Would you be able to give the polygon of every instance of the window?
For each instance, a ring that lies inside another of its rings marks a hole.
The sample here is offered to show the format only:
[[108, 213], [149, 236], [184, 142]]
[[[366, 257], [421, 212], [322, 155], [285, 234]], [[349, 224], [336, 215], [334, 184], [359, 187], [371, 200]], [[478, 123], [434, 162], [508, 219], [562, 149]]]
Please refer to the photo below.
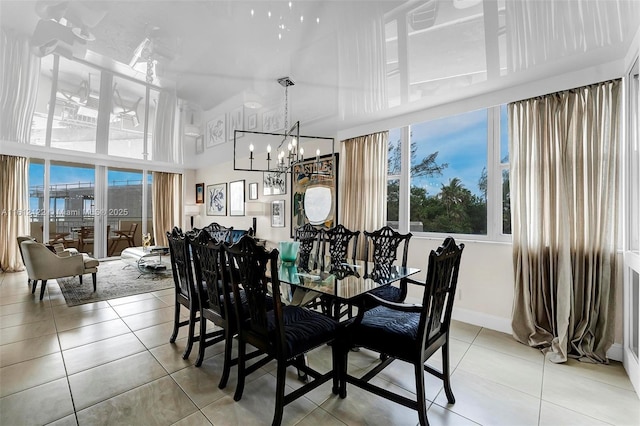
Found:
[[[403, 137], [402, 129], [393, 129], [389, 131], [387, 217], [389, 226], [403, 231], [486, 236], [493, 238], [510, 232], [509, 178], [507, 118], [506, 105], [498, 108], [479, 110], [410, 125], [405, 129], [408, 136]], [[501, 212], [500, 229], [489, 229], [489, 224], [494, 223], [489, 216], [495, 210]], [[408, 201], [407, 213], [402, 207], [403, 193]], [[406, 174], [409, 183], [405, 189], [401, 182]], [[408, 155], [402, 156], [404, 145], [408, 146]], [[495, 209], [487, 208], [492, 199]]]

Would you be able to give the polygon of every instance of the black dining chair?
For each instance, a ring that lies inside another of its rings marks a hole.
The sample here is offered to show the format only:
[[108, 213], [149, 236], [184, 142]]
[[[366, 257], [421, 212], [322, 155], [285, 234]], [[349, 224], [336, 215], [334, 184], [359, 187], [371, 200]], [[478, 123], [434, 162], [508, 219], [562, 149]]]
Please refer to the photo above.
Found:
[[[373, 262], [374, 266], [372, 268], [365, 271], [365, 276], [376, 280], [378, 276], [385, 276], [388, 272], [388, 268], [397, 260], [398, 250], [402, 244], [402, 254], [401, 265], [406, 268], [409, 245], [412, 233], [402, 234], [394, 230], [388, 226], [385, 226], [373, 232], [364, 231], [365, 239], [365, 260]], [[371, 293], [385, 300], [395, 302], [402, 302], [406, 299], [407, 291], [407, 280], [401, 280], [398, 287], [391, 285], [384, 286], [371, 291]]]
[[[235, 299], [239, 300], [243, 291], [247, 302], [246, 306], [238, 303], [234, 304], [238, 321], [238, 383], [234, 397], [237, 402], [243, 395], [245, 377], [265, 364], [260, 361], [246, 367], [246, 345], [250, 344], [277, 361], [275, 406], [272, 424], [277, 425], [281, 424], [284, 406], [333, 378], [333, 392], [338, 393], [337, 375], [339, 371], [336, 361], [339, 354], [337, 345], [333, 345], [333, 364], [336, 375], [332, 371], [322, 374], [305, 364], [304, 354], [312, 349], [333, 341], [338, 329], [338, 322], [322, 314], [300, 306], [283, 306], [280, 293], [280, 282], [278, 278], [278, 250], [267, 251], [252, 238], [244, 235], [236, 244], [224, 247], [229, 256], [229, 264], [237, 268], [237, 274], [231, 273], [232, 286]], [[314, 379], [285, 395], [286, 367], [293, 365]], [[270, 290], [272, 295], [271, 309], [269, 299]]]
[[232, 231], [233, 231], [233, 227], [226, 227], [219, 224], [215, 222], [213, 222], [201, 229], [205, 230], [204, 231], [208, 232], [212, 239], [223, 242], [227, 242], [230, 240]]
[[[348, 263], [354, 263], [357, 255], [358, 239], [361, 231], [352, 231], [340, 224], [327, 230], [321, 230], [318, 237], [319, 244], [320, 260], [322, 263], [322, 269], [327, 271], [341, 278], [357, 273]], [[320, 296], [317, 301], [325, 314], [329, 314], [336, 308], [332, 306], [334, 302], [328, 296]], [[345, 315], [352, 316], [352, 306], [347, 304], [347, 308], [336, 315], [340, 318]], [[323, 264], [328, 256], [329, 265]]]
[[[168, 241], [170, 254], [171, 264], [175, 290], [175, 303], [174, 328], [169, 342], [174, 343], [177, 337], [180, 327], [188, 326], [188, 332], [187, 343], [183, 355], [183, 359], [188, 359], [195, 339], [200, 336], [194, 336], [195, 328], [195, 322], [200, 321], [199, 310], [199, 302], [197, 290], [194, 284], [190, 251], [188, 245], [187, 238], [180, 228], [174, 227], [171, 232], [166, 233]], [[180, 321], [180, 310], [183, 305], [189, 312], [189, 316], [188, 320]]]
[[298, 268], [308, 272], [313, 269], [317, 268], [318, 250], [319, 246], [318, 241], [319, 230], [309, 223], [306, 224], [297, 228], [294, 233], [294, 241], [298, 241], [300, 244], [298, 254]]
[[[426, 280], [424, 284], [414, 280], [409, 280], [414, 284], [424, 285], [422, 305], [413, 305], [392, 303], [370, 294], [365, 295], [364, 304], [353, 322], [347, 326], [340, 342], [341, 350], [340, 397], [345, 398], [347, 394], [346, 383], [350, 383], [375, 394], [418, 411], [420, 425], [428, 425], [424, 377], [424, 370], [442, 380], [449, 404], [455, 403], [450, 381], [449, 348], [449, 330], [462, 252], [465, 244], [456, 245], [455, 240], [449, 236], [436, 251], [432, 250], [429, 256]], [[372, 378], [397, 359], [413, 364], [416, 384], [416, 400], [392, 393], [388, 389], [369, 383]], [[387, 356], [380, 363], [365, 374], [358, 378], [347, 374], [346, 367], [350, 348], [355, 346], [364, 347]], [[424, 364], [439, 348], [442, 348], [442, 372]]]

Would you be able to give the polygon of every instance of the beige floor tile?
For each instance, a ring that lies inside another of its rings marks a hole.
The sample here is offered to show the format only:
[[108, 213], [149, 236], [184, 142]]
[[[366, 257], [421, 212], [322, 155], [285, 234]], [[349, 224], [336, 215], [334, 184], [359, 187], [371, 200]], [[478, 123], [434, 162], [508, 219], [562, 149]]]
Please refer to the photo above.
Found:
[[171, 376], [195, 404], [200, 409], [225, 396], [232, 395], [235, 390], [236, 378], [237, 378], [236, 369], [233, 370], [233, 377], [230, 378], [225, 389], [219, 389], [218, 386], [222, 371], [222, 359], [215, 368], [211, 368], [205, 363], [200, 367], [191, 366], [173, 373]]
[[5, 367], [9, 365], [29, 360], [60, 351], [57, 334], [50, 334], [36, 338], [24, 340], [0, 346], [0, 367]]
[[105, 308], [78, 313], [74, 313], [63, 315], [56, 315], [55, 318], [56, 327], [59, 332], [70, 330], [76, 328], [94, 324], [119, 318], [115, 311], [111, 308]]
[[[186, 346], [187, 341], [186, 337], [181, 339], [177, 339], [175, 343], [166, 343], [162, 345], [154, 347], [149, 350], [158, 361], [168, 372], [170, 374], [193, 365], [197, 357], [198, 345], [197, 343], [193, 345], [192, 353], [188, 359], [182, 359], [182, 355]], [[210, 352], [213, 347], [209, 347], [205, 353], [205, 359], [214, 355]]]
[[540, 411], [540, 419], [539, 426], [555, 426], [559, 425], [566, 426], [603, 426], [609, 424], [568, 409], [542, 400]]
[[45, 321], [51, 321], [53, 318], [52, 312], [50, 308], [34, 311], [27, 311], [11, 314], [5, 315], [0, 318], [0, 328], [12, 327], [13, 326], [24, 325], [36, 322]]
[[[134, 331], [171, 321], [173, 324], [175, 311], [173, 307], [167, 307], [123, 317], [122, 320]], [[188, 315], [182, 317], [182, 320], [187, 319]]]
[[102, 401], [106, 400], [134, 388], [153, 381], [168, 374], [150, 353], [144, 352], [133, 355], [69, 376], [69, 382], [74, 400], [76, 410], [80, 410]]
[[52, 312], [53, 310], [55, 316], [62, 315], [66, 315], [75, 313], [79, 314], [79, 313], [108, 308], [111, 307], [107, 301], [98, 301], [100, 302], [89, 303], [70, 307], [66, 305], [67, 304], [52, 307]]
[[[376, 376], [379, 379], [383, 380], [401, 388], [411, 393], [411, 399], [415, 398], [416, 387], [414, 369], [413, 365], [400, 360], [396, 360]], [[423, 375], [425, 382], [425, 394], [428, 401], [433, 401], [443, 387], [443, 381], [424, 371]], [[366, 371], [361, 371], [353, 375], [360, 378]]]
[[199, 411], [194, 413], [175, 423], [171, 426], [210, 426], [212, 425], [204, 415]]
[[5, 425], [29, 425], [46, 424], [66, 417], [73, 413], [73, 406], [66, 378], [61, 379], [49, 382], [0, 399], [0, 424]]
[[451, 337], [468, 343], [473, 343], [480, 331], [481, 327], [458, 321], [452, 319], [450, 326]]
[[[467, 352], [471, 345], [472, 344], [456, 339], [450, 338], [449, 347], [449, 358], [450, 370], [453, 372]], [[440, 349], [430, 357], [426, 364], [439, 370], [442, 370], [442, 349]]]
[[130, 329], [119, 319], [112, 320], [57, 333], [59, 334], [61, 348], [64, 350], [94, 342], [130, 332]]
[[56, 421], [47, 424], [47, 426], [78, 426], [78, 424], [75, 413], [74, 413]]
[[142, 300], [113, 306], [113, 309], [122, 317], [123, 317], [157, 309], [165, 308], [169, 306], [161, 300], [157, 298], [153, 297]]
[[535, 397], [540, 398], [542, 387], [542, 380], [543, 364], [536, 362], [531, 362], [526, 360], [489, 349], [473, 345], [465, 355], [458, 366], [458, 370], [463, 370], [483, 378], [512, 388], [526, 393]]
[[525, 359], [532, 362], [536, 362], [540, 363], [544, 362], [544, 355], [540, 350], [530, 347], [519, 342], [509, 334], [483, 328], [478, 335], [474, 342], [474, 345], [483, 347], [507, 354]]
[[30, 301], [29, 302], [9, 304], [3, 305], [0, 306], [0, 322], [2, 321], [2, 317], [4, 316], [22, 312], [36, 313], [41, 312], [52, 310], [52, 307], [47, 303], [34, 303]]
[[325, 426], [341, 426], [345, 424], [329, 413], [321, 408], [317, 408], [309, 414], [300, 421], [296, 426], [316, 426], [320, 425]]
[[30, 286], [29, 289], [26, 284], [25, 284], [23, 293], [18, 293], [14, 294], [4, 297], [0, 298], [0, 305], [6, 305], [20, 303], [24, 303], [45, 304], [49, 306], [48, 298], [43, 298], [43, 300], [39, 300], [40, 294], [40, 282], [38, 282], [36, 292], [32, 294]]
[[61, 378], [65, 377], [65, 369], [61, 353], [58, 352], [38, 358], [11, 365], [6, 367], [0, 368], [0, 398], [36, 386]]
[[28, 324], [0, 329], [0, 344], [3, 345], [29, 339], [56, 333], [54, 321], [47, 320]]
[[[273, 417], [275, 405], [275, 393], [276, 379], [269, 374], [265, 374], [255, 380], [246, 383], [241, 401], [235, 402], [232, 395], [224, 397], [203, 408], [202, 413], [215, 425], [259, 425], [270, 424]], [[295, 425], [318, 406], [303, 396], [284, 407], [282, 425]], [[286, 386], [286, 393], [291, 392], [292, 388]]]
[[436, 404], [431, 404], [427, 413], [427, 418], [430, 426], [442, 426], [461, 425], [466, 426], [477, 425], [478, 423], [459, 415], [452, 411], [444, 408]]
[[540, 399], [467, 372], [458, 367], [452, 376], [452, 389], [456, 400], [455, 404], [448, 404], [445, 393], [441, 391], [434, 403], [446, 408], [462, 416], [484, 425], [505, 425], [509, 426], [516, 425], [522, 426], [531, 425], [537, 425]]
[[151, 293], [141, 293], [143, 294], [138, 294], [110, 300], [107, 302], [112, 306], [117, 306], [121, 305], [140, 301], [149, 299], [153, 299], [156, 297]]
[[[135, 331], [136, 336], [140, 339], [147, 348], [153, 348], [168, 343], [172, 333], [173, 333], [174, 322], [168, 322]], [[184, 326], [179, 328], [177, 339], [186, 338], [188, 334], [188, 326]], [[207, 322], [207, 333], [219, 329], [210, 322]], [[197, 337], [199, 333], [199, 323], [196, 321], [194, 333]], [[196, 349], [193, 349], [191, 356], [195, 359]]]
[[174, 295], [175, 290], [173, 289], [172, 288], [172, 293], [158, 296], [157, 297], [169, 306], [174, 306], [175, 304], [175, 293]]
[[146, 349], [133, 333], [128, 333], [122, 335], [102, 340], [63, 351], [63, 356], [67, 370], [67, 374], [71, 375], [97, 366], [129, 356], [137, 353], [144, 352]]
[[[343, 399], [334, 395], [320, 406], [339, 420], [348, 425], [361, 425], [365, 424], [376, 425], [418, 425], [418, 419], [417, 412], [401, 405], [383, 398], [352, 385], [347, 385], [347, 397]], [[372, 378], [372, 383], [408, 398], [416, 398], [410, 392], [384, 381]]]
[[169, 289], [160, 290], [149, 293], [153, 295], [156, 297], [172, 296], [173, 298], [175, 295], [175, 288], [167, 288]]
[[640, 425], [640, 403], [635, 392], [583, 377], [579, 375], [570, 373], [558, 368], [545, 368], [544, 375], [542, 399], [555, 404], [597, 419], [606, 422], [618, 425]]
[[197, 408], [175, 382], [167, 376], [141, 386], [78, 412], [79, 425], [103, 425], [108, 424], [135, 425], [172, 424], [192, 414], [197, 412]]
[[594, 380], [614, 386], [633, 391], [633, 386], [621, 362], [611, 361], [609, 365], [589, 363], [590, 362], [583, 362], [569, 358], [566, 363], [559, 364], [553, 363], [547, 360], [545, 364], [545, 370], [557, 370], [566, 373], [575, 374], [579, 376]]

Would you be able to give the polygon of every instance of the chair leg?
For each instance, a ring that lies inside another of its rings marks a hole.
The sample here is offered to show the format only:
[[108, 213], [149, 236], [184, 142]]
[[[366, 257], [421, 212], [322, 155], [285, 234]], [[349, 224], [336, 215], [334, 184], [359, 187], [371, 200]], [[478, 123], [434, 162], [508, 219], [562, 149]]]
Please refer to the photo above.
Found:
[[82, 286], [83, 283], [83, 276], [81, 275], [79, 275], [79, 281]]
[[342, 349], [338, 341], [334, 340], [332, 346], [332, 355], [333, 377], [333, 382], [332, 393], [336, 395], [340, 394], [340, 379], [342, 375], [341, 358]]
[[198, 355], [196, 359], [195, 366], [199, 368], [202, 364], [204, 357], [205, 350], [206, 344], [206, 328], [207, 322], [206, 318], [202, 315], [202, 311], [200, 311], [199, 346], [198, 351]]
[[42, 280], [41, 288], [40, 299], [41, 300], [43, 300], [44, 295], [46, 286], [47, 280]]
[[428, 426], [426, 401], [424, 377], [424, 364], [415, 363], [414, 368], [416, 387], [417, 409], [419, 420], [419, 424], [422, 426]]
[[231, 356], [233, 340], [233, 334], [231, 328], [227, 322], [227, 326], [225, 329], [225, 352], [224, 357], [223, 372], [218, 387], [221, 389], [225, 388], [230, 374], [231, 360]]
[[448, 337], [446, 343], [442, 347], [442, 360], [443, 370], [442, 368], [444, 387], [448, 402], [451, 404], [455, 404], [455, 398], [452, 391], [451, 387], [450, 378], [449, 350], [449, 342]]
[[36, 293], [35, 292], [38, 280], [33, 280], [32, 283], [32, 294]]
[[[348, 361], [348, 355], [351, 349], [351, 343], [346, 341], [342, 341], [339, 346], [340, 357], [339, 366], [340, 370], [339, 383], [339, 395], [342, 399], [346, 398], [347, 394], [346, 384], [346, 380]], [[335, 341], [333, 345], [336, 345]]]
[[93, 288], [94, 293], [96, 290], [97, 272], [93, 272], [92, 274]]
[[[187, 360], [189, 356], [192, 349], [194, 338], [195, 325], [196, 319], [196, 311], [192, 306], [192, 309], [189, 309], [189, 317], [187, 345], [183, 354], [183, 359]], [[206, 327], [206, 320], [205, 322], [205, 329]]]
[[286, 363], [278, 360], [277, 373], [276, 396], [275, 410], [273, 419], [272, 426], [279, 426], [282, 422], [283, 413], [284, 407], [284, 394], [285, 390], [286, 370]]
[[179, 303], [176, 298], [175, 304], [174, 325], [173, 333], [172, 334], [170, 338], [170, 343], [175, 343], [175, 341], [177, 337], [179, 329], [180, 315], [180, 303]]
[[245, 381], [245, 373], [246, 375], [245, 367], [245, 363], [246, 343], [242, 339], [241, 335], [238, 340], [238, 363], [237, 374], [238, 374], [236, 390], [234, 394], [234, 400], [237, 401], [241, 399], [244, 387]]

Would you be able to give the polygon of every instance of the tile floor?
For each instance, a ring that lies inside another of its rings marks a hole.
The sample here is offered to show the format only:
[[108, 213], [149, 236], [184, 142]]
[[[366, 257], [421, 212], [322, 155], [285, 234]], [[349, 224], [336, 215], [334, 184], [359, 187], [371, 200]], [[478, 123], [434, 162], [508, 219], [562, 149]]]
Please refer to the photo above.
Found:
[[[0, 425], [60, 425], [119, 424], [134, 425], [268, 425], [272, 419], [275, 385], [274, 364], [269, 364], [251, 376], [241, 401], [234, 403], [235, 368], [225, 390], [216, 388], [220, 375], [222, 344], [207, 349], [207, 358], [201, 368], [193, 367], [197, 346], [187, 361], [181, 359], [186, 333], [182, 331], [176, 344], [167, 343], [172, 329], [173, 289], [68, 308], [56, 282], [50, 281], [44, 301], [29, 292], [24, 273], [0, 274]], [[640, 425], [640, 403], [621, 365], [615, 362], [608, 366], [592, 365], [572, 361], [564, 365], [556, 365], [546, 361], [541, 353], [517, 343], [508, 335], [454, 321], [452, 335], [452, 380], [456, 403], [448, 406], [438, 380], [427, 375], [428, 417], [432, 425], [474, 424], [493, 425]], [[284, 408], [284, 425], [417, 425], [416, 412], [353, 387], [348, 387], [348, 397], [343, 400], [333, 395], [329, 382]], [[410, 397], [414, 389], [411, 367], [396, 361], [375, 379], [378, 384]], [[362, 350], [349, 355], [349, 369], [353, 374], [377, 361], [374, 353]], [[330, 368], [329, 347], [323, 347], [309, 354], [309, 363], [322, 371]], [[300, 386], [293, 369], [287, 385]], [[437, 367], [439, 362], [436, 356], [432, 361]]]

